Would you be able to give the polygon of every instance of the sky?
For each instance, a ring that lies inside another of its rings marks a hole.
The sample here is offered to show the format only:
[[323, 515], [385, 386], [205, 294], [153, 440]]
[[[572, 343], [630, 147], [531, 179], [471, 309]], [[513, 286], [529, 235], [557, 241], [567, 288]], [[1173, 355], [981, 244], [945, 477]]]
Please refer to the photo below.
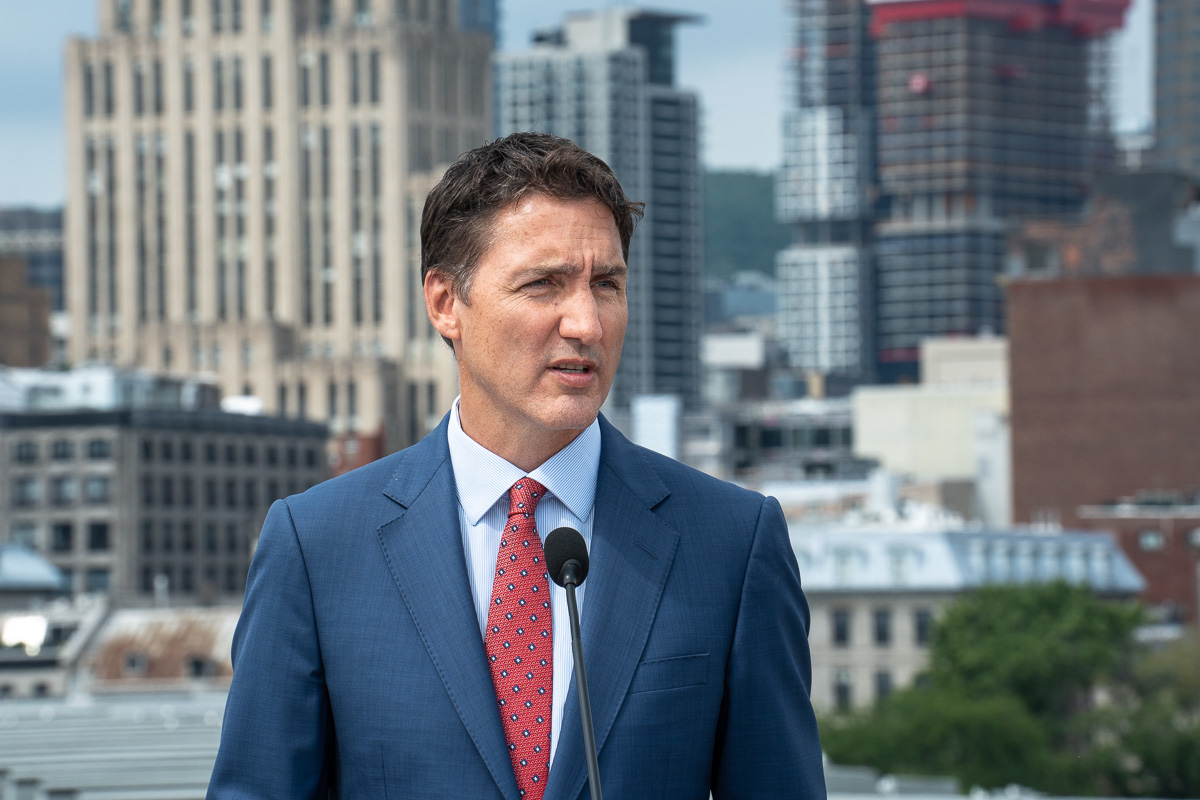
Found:
[[[704, 162], [710, 168], [775, 169], [780, 163], [785, 57], [789, 42], [788, 0], [650, 0], [645, 7], [700, 15], [700, 23], [681, 25], [676, 31], [677, 83], [699, 94], [703, 111], [701, 136]], [[0, 0], [0, 205], [60, 206], [65, 195], [62, 78], [65, 40], [68, 36], [96, 34], [96, 0]], [[1145, 129], [1152, 122], [1150, 20], [1153, 0], [1134, 0], [1134, 9], [1118, 46], [1118, 129]], [[501, 50], [524, 50], [533, 29], [558, 24], [569, 11], [618, 5], [610, 0], [502, 0]]]

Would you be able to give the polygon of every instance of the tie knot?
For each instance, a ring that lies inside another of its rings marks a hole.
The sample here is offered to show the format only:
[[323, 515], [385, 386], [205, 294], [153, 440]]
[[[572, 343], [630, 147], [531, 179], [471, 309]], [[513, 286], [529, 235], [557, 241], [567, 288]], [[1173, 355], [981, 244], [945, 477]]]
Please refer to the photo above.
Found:
[[511, 487], [509, 493], [510, 498], [509, 517], [519, 514], [524, 515], [532, 515], [539, 501], [544, 497], [546, 490], [541, 484], [526, 476], [520, 480]]

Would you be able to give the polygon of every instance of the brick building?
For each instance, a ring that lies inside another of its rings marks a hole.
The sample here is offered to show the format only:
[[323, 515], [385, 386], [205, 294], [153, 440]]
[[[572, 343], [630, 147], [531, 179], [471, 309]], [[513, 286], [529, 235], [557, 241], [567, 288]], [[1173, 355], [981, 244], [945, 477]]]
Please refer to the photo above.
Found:
[[48, 362], [51, 354], [50, 297], [46, 290], [30, 286], [25, 259], [19, 256], [0, 256], [0, 364], [21, 367], [40, 367]]
[[1147, 588], [1140, 599], [1157, 610], [1162, 621], [1196, 624], [1200, 618], [1200, 495], [1166, 494], [1145, 494], [1112, 504], [1081, 507], [1078, 513], [1085, 527], [1110, 530], [1130, 560], [1146, 580]]
[[1072, 528], [1080, 524], [1079, 506], [1108, 503], [1144, 491], [1194, 490], [1200, 481], [1200, 358], [1196, 357], [1200, 333], [1200, 275], [1143, 276], [1015, 281], [1008, 287], [1014, 519], [1017, 523], [1051, 520]]

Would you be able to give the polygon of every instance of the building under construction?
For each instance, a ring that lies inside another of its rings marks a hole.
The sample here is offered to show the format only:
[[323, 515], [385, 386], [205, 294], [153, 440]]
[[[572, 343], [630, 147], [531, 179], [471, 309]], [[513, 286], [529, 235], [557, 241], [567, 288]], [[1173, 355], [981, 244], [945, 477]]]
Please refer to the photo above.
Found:
[[[1005, 271], [1006, 237], [1012, 222], [1020, 217], [1068, 214], [1078, 211], [1087, 197], [1089, 172], [1108, 158], [1107, 82], [1108, 34], [1121, 27], [1130, 0], [795, 0], [795, 116], [805, 118], [815, 107], [834, 108], [849, 89], [854, 96], [853, 140], [830, 124], [806, 142], [798, 124], [788, 129], [784, 176], [779, 192], [781, 216], [797, 225], [795, 245], [779, 257], [785, 304], [805, 296], [798, 274], [789, 279], [786, 269], [819, 241], [812, 231], [843, 228], [854, 231], [858, 298], [839, 305], [858, 309], [862, 359], [858, 376], [889, 381], [916, 377], [919, 342], [926, 337], [1003, 331], [1003, 295], [996, 278]], [[803, 335], [786, 342], [798, 366], [838, 372], [837, 365], [809, 361]], [[843, 163], [856, 165], [854, 203], [844, 203], [832, 176], [844, 175]], [[804, 320], [782, 330], [808, 326], [816, 341], [831, 340], [831, 330], [820, 331], [820, 313], [814, 327]], [[824, 304], [809, 294], [808, 306]], [[823, 72], [812, 68], [823, 57]], [[814, 137], [825, 141], [812, 150]]]

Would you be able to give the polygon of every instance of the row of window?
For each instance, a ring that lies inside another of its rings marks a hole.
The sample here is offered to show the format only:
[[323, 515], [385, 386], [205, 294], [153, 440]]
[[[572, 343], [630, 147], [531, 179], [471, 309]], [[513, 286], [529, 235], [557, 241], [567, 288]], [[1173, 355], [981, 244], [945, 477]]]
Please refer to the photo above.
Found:
[[[446, 27], [451, 20], [449, 0], [392, 0], [393, 16], [398, 20], [411, 20]], [[244, 28], [244, 8], [242, 0], [209, 0], [208, 20], [212, 34], [241, 33]], [[296, 4], [298, 30], [302, 31], [314, 26], [319, 29], [329, 29], [336, 23], [334, 0], [305, 0]], [[126, 33], [134, 33], [136, 28], [133, 10], [133, 0], [115, 0], [115, 17], [117, 30]], [[192, 0], [180, 0], [181, 34], [187, 38], [196, 31], [196, 3]], [[156, 37], [161, 37], [165, 31], [164, 0], [150, 0], [150, 33]], [[355, 0], [351, 24], [361, 27], [373, 25], [372, 0]], [[274, 27], [274, 10], [272, 0], [258, 0], [259, 31], [269, 33]]]
[[[275, 445], [265, 445], [245, 444], [240, 447], [233, 443], [225, 443], [223, 447], [214, 442], [205, 442], [202, 451], [203, 462], [207, 464], [223, 463], [227, 465], [243, 464], [253, 466], [262, 463], [268, 466], [278, 466], [281, 462], [290, 468], [299, 465], [300, 449], [290, 445], [282, 449]], [[144, 463], [170, 463], [176, 460], [176, 443], [170, 439], [143, 438], [140, 443], [141, 459]], [[182, 463], [192, 463], [196, 455], [192, 441], [179, 441], [178, 460]], [[315, 446], [303, 449], [304, 466], [315, 469], [319, 463], [319, 450]]]
[[77, 540], [75, 523], [69, 521], [52, 523], [50, 531], [49, 552], [59, 554], [73, 553], [80, 545], [89, 552], [108, 552], [112, 546], [110, 531], [110, 523], [106, 521], [94, 521], [86, 523], [82, 542]]
[[[140, 61], [133, 64], [132, 79], [133, 115], [139, 118], [148, 113], [158, 116], [166, 112], [166, 99], [164, 68], [161, 60], [155, 59], [148, 66]], [[217, 56], [212, 62], [212, 107], [214, 111], [241, 110], [245, 107], [243, 59], [236, 57], [225, 60]], [[100, 91], [96, 87], [96, 67], [89, 62], [83, 65], [82, 85], [84, 117], [92, 118], [100, 109], [105, 117], [115, 116], [117, 105], [113, 64], [106, 62], [99, 67]], [[364, 88], [360, 54], [356, 50], [349, 53], [349, 101], [352, 106], [365, 102], [375, 106], [381, 101], [381, 53], [372, 49], [365, 60], [367, 73]], [[312, 87], [311, 68], [307, 58], [302, 57], [300, 66], [299, 101], [301, 107], [319, 104], [328, 108], [332, 100], [329, 53], [321, 52], [317, 58], [318, 72], [316, 87]], [[192, 113], [196, 107], [195, 68], [192, 60], [184, 60], [182, 67], [182, 87], [179, 95], [184, 113]], [[262, 55], [260, 63], [261, 106], [266, 111], [274, 106], [273, 62], [269, 55]]]
[[[90, 505], [106, 504], [112, 500], [111, 481], [110, 476], [85, 476], [81, 481], [73, 476], [57, 476], [49, 479], [49, 499], [52, 504], [58, 506], [72, 505], [80, 500], [80, 484], [82, 484], [82, 501]], [[11, 486], [11, 504], [17, 508], [28, 508], [40, 505], [43, 501], [44, 480], [35, 476], [18, 476], [13, 479]]]
[[[31, 440], [21, 440], [14, 443], [11, 458], [13, 462], [21, 464], [32, 464], [39, 462], [40, 452], [39, 443]], [[49, 456], [52, 461], [65, 461], [74, 460], [77, 456], [77, 442], [69, 439], [57, 439], [50, 442]], [[104, 460], [112, 457], [112, 442], [108, 439], [90, 439], [85, 446], [86, 457], [91, 460]]]
[[180, 565], [177, 571], [175, 565], [168, 564], [157, 568], [147, 565], [140, 570], [139, 589], [141, 594], [148, 595], [153, 594], [160, 583], [167, 592], [176, 591], [189, 594], [201, 591], [213, 592], [218, 591], [231, 594], [244, 590], [245, 570], [239, 567], [230, 565], [221, 570], [212, 565], [204, 567], [197, 583], [197, 569], [192, 565]]
[[[841, 648], [849, 647], [854, 640], [852, 621], [855, 617], [850, 609], [837, 608], [830, 611], [832, 645]], [[871, 617], [871, 640], [876, 646], [885, 647], [892, 645], [894, 635], [892, 609], [875, 609]], [[913, 622], [914, 644], [921, 647], [929, 646], [933, 629], [933, 612], [928, 609], [916, 609], [913, 613]]]
[[[835, 670], [833, 686], [835, 706], [838, 711], [848, 711], [853, 708], [854, 700], [854, 686], [850, 670], [842, 668]], [[892, 673], [887, 670], [877, 670], [874, 674], [874, 695], [876, 700], [881, 700], [889, 696], [893, 689], [893, 682]]]
[[248, 547], [235, 522], [224, 525], [224, 538], [220, 537], [218, 526], [210, 521], [204, 527], [202, 535], [198, 535], [195, 524], [188, 519], [176, 525], [174, 520], [147, 520], [141, 522], [139, 550], [144, 554], [160, 553], [167, 554], [178, 552], [188, 554], [199, 552], [212, 556], [223, 552], [230, 556], [248, 555]]
[[[240, 481], [234, 478], [226, 478], [222, 485], [216, 479], [210, 478], [203, 481], [203, 508], [212, 511], [222, 506], [229, 509], [243, 508], [249, 511], [259, 511], [268, 504], [285, 495], [280, 490], [285, 489], [287, 495], [295, 494], [303, 488], [297, 480], [291, 479], [285, 483], [275, 480], [264, 481], [261, 495], [259, 489], [259, 481], [253, 478]], [[141, 505], [146, 508], [158, 506], [169, 508], [178, 504], [184, 508], [193, 508], [196, 503], [196, 484], [189, 475], [177, 479], [172, 476], [157, 477], [147, 474], [141, 477]]]

